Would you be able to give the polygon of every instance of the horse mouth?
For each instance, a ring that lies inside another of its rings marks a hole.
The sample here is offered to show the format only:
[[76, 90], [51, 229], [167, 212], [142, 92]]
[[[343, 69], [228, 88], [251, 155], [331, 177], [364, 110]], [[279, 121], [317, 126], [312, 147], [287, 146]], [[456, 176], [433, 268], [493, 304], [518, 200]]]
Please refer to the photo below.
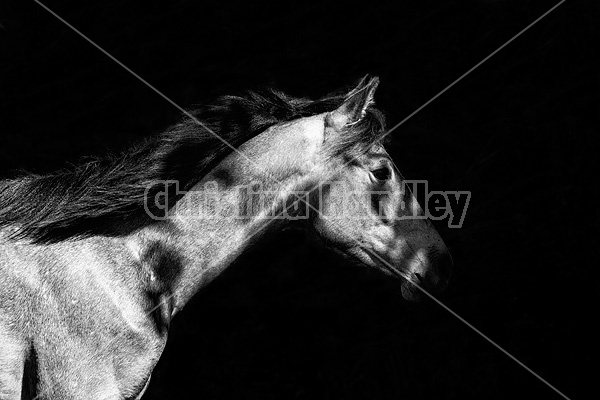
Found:
[[424, 298], [424, 287], [426, 287], [426, 283], [423, 277], [419, 273], [405, 272], [400, 270], [388, 263], [378, 262], [377, 264], [389, 274], [400, 279], [401, 281], [401, 293], [404, 299], [410, 302], [421, 302]]
[[404, 299], [411, 302], [420, 302], [423, 298], [422, 288], [425, 284], [423, 277], [418, 274], [420, 273], [410, 273], [402, 271], [397, 268], [390, 263], [383, 260], [376, 255], [370, 254], [370, 251], [365, 251], [364, 254], [374, 264], [385, 273], [400, 279], [401, 281], [401, 293]]
[[375, 253], [374, 251], [362, 248], [358, 251], [351, 252], [351, 255], [361, 264], [376, 268], [387, 275], [400, 279], [401, 283], [401, 293], [404, 299], [410, 302], [419, 302], [424, 299], [423, 289], [420, 288], [427, 286], [425, 284], [424, 278], [417, 273], [402, 271], [401, 269], [397, 268], [389, 262], [383, 259], [383, 257]]
[[401, 292], [404, 299], [408, 301], [414, 302], [418, 302], [422, 300], [424, 296], [423, 295], [421, 287], [424, 283], [422, 278], [416, 273], [414, 280], [411, 280], [404, 278], [401, 285]]

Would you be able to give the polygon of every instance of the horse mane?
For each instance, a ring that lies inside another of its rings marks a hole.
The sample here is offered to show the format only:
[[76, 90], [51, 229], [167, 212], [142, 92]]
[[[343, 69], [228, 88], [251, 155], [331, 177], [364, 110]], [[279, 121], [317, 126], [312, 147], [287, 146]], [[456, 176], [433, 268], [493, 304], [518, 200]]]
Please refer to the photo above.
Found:
[[[177, 190], [188, 190], [230, 153], [231, 149], [205, 128], [199, 125], [198, 121], [232, 145], [236, 147], [274, 125], [300, 118], [334, 110], [344, 101], [343, 95], [331, 95], [316, 101], [300, 98], [294, 98], [275, 90], [251, 91], [239, 96], [222, 96], [212, 104], [189, 112], [196, 120], [186, 117], [165, 131], [116, 156], [103, 157], [47, 175], [26, 175], [15, 179], [0, 181], [0, 228], [12, 227], [10, 237], [30, 240], [35, 243], [54, 243], [69, 239], [98, 235], [119, 236], [156, 222], [146, 211], [156, 194], [167, 189], [169, 199], [177, 200]], [[370, 107], [363, 122], [349, 129], [343, 140], [335, 146], [336, 153], [357, 151], [357, 143], [369, 144], [383, 128], [383, 117], [379, 111]], [[154, 206], [148, 210], [155, 216], [164, 215], [165, 211]], [[166, 206], [171, 207], [176, 203], [172, 201]]]

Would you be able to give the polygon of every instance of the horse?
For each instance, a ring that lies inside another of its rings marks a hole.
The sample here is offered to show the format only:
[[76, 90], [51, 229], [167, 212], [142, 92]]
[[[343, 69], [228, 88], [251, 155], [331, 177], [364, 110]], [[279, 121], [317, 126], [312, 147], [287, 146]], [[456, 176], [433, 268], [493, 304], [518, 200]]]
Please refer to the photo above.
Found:
[[170, 322], [194, 295], [267, 234], [292, 226], [302, 227], [350, 259], [393, 276], [401, 275], [400, 286], [405, 299], [419, 301], [419, 288], [438, 294], [448, 283], [453, 263], [446, 246], [409, 190], [380, 140], [385, 131], [384, 114], [375, 107], [374, 95], [380, 79], [366, 75], [352, 90], [333, 93], [317, 100], [293, 97], [271, 88], [224, 97], [187, 113], [173, 126], [119, 155], [99, 158], [46, 175], [23, 175], [0, 183], [0, 399], [140, 399], [148, 385], [153, 370], [165, 346]]

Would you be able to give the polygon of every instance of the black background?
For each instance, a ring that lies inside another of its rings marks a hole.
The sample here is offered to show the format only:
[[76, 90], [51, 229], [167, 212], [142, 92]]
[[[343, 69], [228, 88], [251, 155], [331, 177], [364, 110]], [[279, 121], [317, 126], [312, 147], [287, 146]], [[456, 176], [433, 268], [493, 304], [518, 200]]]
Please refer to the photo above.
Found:
[[[599, 261], [597, 179], [599, 157], [595, 144], [599, 129], [599, 2], [568, 1], [400, 127], [394, 134], [388, 150], [407, 179], [428, 179], [431, 190], [468, 190], [473, 193], [462, 229], [448, 229], [444, 221], [436, 224], [455, 260], [454, 278], [442, 301], [570, 397], [587, 398], [596, 381], [597, 363], [590, 350], [598, 337], [592, 329], [599, 314], [592, 306], [598, 281], [591, 276]], [[348, 264], [301, 232], [288, 231], [253, 249], [199, 295], [174, 321], [167, 346], [144, 399], [291, 399], [376, 399], [561, 398], [441, 307], [428, 303], [417, 306], [403, 301], [396, 281]], [[317, 97], [351, 84], [367, 72], [381, 77], [376, 100], [392, 127], [554, 5], [556, 1], [449, 1], [329, 2], [316, 5], [302, 2], [124, 1], [48, 1], [44, 3], [184, 108], [249, 88], [272, 86], [297, 96]], [[143, 137], [160, 131], [177, 120], [179, 111], [31, 0], [1, 1], [0, 6], [0, 175], [7, 177], [22, 169], [42, 173], [76, 163], [84, 156], [119, 151]]]

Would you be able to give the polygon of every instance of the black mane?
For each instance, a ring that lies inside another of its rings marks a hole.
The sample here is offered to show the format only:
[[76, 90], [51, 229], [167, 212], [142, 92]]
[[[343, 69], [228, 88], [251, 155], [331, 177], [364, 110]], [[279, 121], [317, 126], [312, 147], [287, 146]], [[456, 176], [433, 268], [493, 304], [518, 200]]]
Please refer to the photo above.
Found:
[[[36, 243], [52, 243], [76, 237], [87, 237], [93, 235], [116, 235], [125, 234], [154, 222], [145, 209], [146, 199], [153, 199], [157, 192], [165, 190], [164, 181], [178, 181], [180, 190], [188, 190], [233, 150], [196, 122], [199, 121], [230, 144], [236, 147], [273, 125], [333, 110], [343, 102], [343, 96], [334, 95], [315, 101], [290, 97], [278, 91], [266, 90], [257, 92], [249, 92], [242, 96], [223, 96], [212, 105], [189, 112], [197, 121], [187, 117], [167, 130], [119, 156], [111, 156], [89, 162], [70, 169], [43, 176], [29, 175], [11, 180], [0, 181], [0, 228], [11, 226], [15, 228], [13, 238], [26, 238]], [[370, 143], [383, 128], [382, 113], [370, 108], [364, 122], [353, 127], [343, 142], [336, 146], [336, 151], [348, 151], [359, 143]], [[175, 184], [168, 186], [170, 200], [175, 198]], [[160, 216], [165, 210], [150, 209], [153, 215]]]

